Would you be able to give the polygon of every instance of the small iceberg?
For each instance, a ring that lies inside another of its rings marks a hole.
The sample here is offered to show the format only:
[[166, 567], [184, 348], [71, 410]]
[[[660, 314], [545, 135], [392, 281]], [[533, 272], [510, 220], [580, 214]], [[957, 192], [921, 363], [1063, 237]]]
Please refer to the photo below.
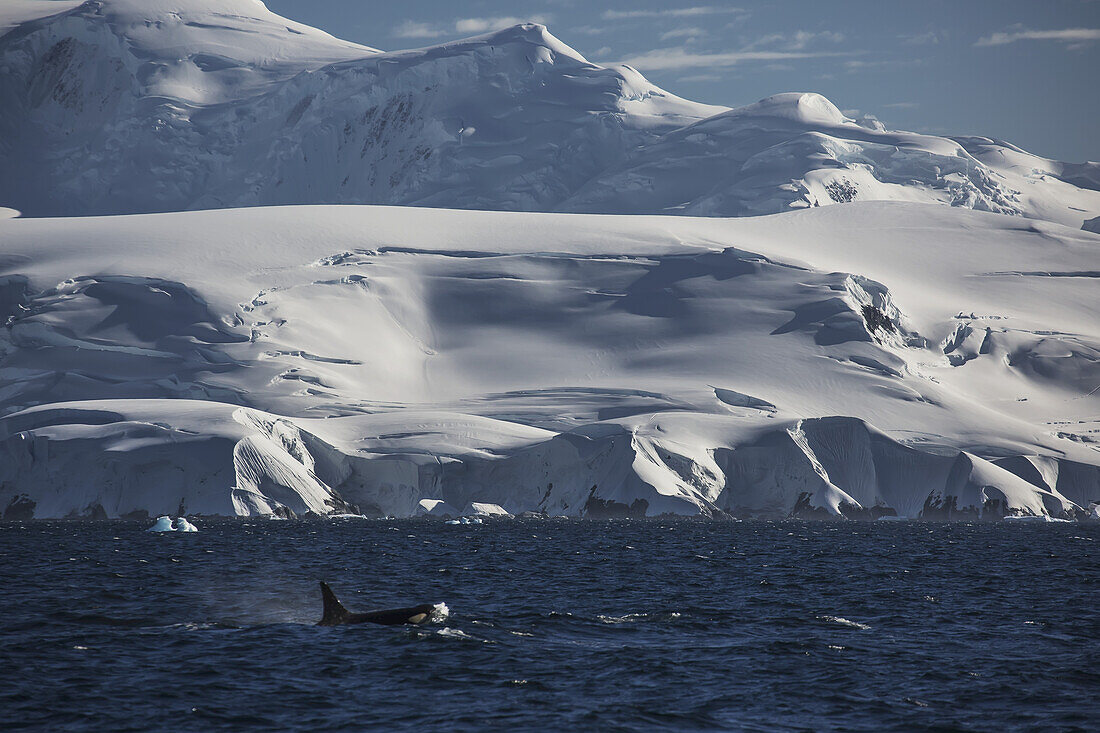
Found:
[[445, 501], [438, 499], [421, 499], [418, 504], [416, 511], [416, 516], [424, 516], [448, 519], [460, 515], [459, 511]]
[[159, 516], [154, 525], [147, 530], [151, 532], [198, 532], [197, 527], [182, 516], [175, 520], [175, 526], [173, 526], [173, 521], [169, 515]]
[[498, 517], [513, 518], [513, 515], [508, 512], [498, 505], [489, 503], [477, 502], [470, 502], [462, 513], [468, 516]]
[[462, 517], [458, 519], [448, 520], [444, 523], [450, 525], [465, 525], [484, 524], [484, 520], [476, 516], [474, 517]]
[[196, 526], [183, 517], [179, 517], [176, 521], [176, 531], [185, 532], [197, 532], [198, 530]]
[[151, 532], [167, 532], [176, 531], [173, 526], [171, 517], [167, 516], [160, 516], [154, 525], [147, 530]]

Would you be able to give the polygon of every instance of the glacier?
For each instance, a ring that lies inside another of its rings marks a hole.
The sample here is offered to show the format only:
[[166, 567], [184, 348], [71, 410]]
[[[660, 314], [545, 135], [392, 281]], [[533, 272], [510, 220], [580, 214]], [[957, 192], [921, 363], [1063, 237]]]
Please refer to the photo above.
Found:
[[851, 119], [818, 93], [784, 93], [735, 109], [695, 103], [661, 90], [631, 67], [594, 65], [536, 23], [426, 48], [388, 52], [344, 41], [272, 13], [257, 0], [22, 0], [0, 7], [0, 514], [4, 518], [222, 516], [648, 516], [965, 519], [1100, 517], [1100, 233], [1100, 164], [1047, 161], [1000, 140], [896, 132], [869, 118]]
[[2, 218], [0, 369], [0, 508], [7, 517], [364, 514], [371, 516], [453, 515], [496, 504], [506, 513], [620, 518], [662, 515], [964, 519], [1021, 515], [1084, 519], [1100, 497], [1100, 338], [1095, 263], [1100, 236], [1051, 223], [921, 203], [857, 202], [769, 216], [731, 219], [492, 212], [374, 206], [293, 206], [83, 218]]

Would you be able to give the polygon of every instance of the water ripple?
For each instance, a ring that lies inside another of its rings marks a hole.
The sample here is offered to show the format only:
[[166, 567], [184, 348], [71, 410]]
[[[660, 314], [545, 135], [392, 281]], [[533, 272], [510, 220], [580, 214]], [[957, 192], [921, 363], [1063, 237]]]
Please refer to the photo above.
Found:
[[[728, 729], [741, 730], [1088, 729], [1094, 722], [1083, 704], [1100, 688], [1098, 525], [747, 522], [727, 523], [496, 521], [462, 534], [431, 522], [355, 520], [328, 523], [207, 521], [185, 542], [166, 541], [129, 522], [0, 523], [0, 556], [4, 569], [0, 616], [0, 728], [125, 730], [161, 726], [175, 730], [300, 729]], [[320, 627], [319, 579], [329, 581], [353, 611], [426, 602], [445, 603], [448, 610], [423, 627]]]

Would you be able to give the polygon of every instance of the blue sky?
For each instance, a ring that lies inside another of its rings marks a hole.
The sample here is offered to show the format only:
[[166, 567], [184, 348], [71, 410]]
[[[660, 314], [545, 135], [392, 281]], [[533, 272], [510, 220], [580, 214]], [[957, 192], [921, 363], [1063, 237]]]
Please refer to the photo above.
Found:
[[893, 128], [952, 135], [983, 135], [1007, 140], [1034, 153], [1070, 161], [1100, 160], [1100, 0], [923, 0], [919, 2], [794, 0], [783, 2], [632, 2], [577, 0], [475, 0], [468, 2], [429, 0], [266, 0], [272, 10], [341, 37], [386, 50], [427, 46], [528, 20], [546, 23], [553, 34], [598, 64], [628, 62], [665, 89], [694, 100], [735, 107], [781, 91], [819, 91], [850, 114], [873, 114]]

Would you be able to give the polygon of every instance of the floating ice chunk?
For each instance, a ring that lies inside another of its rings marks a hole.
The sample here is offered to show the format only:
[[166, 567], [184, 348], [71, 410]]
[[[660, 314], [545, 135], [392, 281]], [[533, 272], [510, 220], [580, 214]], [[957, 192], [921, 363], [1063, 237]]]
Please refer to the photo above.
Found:
[[466, 525], [483, 524], [484, 520], [478, 517], [468, 517], [464, 516], [457, 519], [445, 521], [445, 524], [452, 525]]
[[154, 525], [147, 530], [153, 532], [167, 532], [176, 531], [172, 524], [172, 519], [168, 516], [159, 516]]
[[463, 514], [469, 516], [491, 516], [512, 517], [512, 515], [505, 510], [499, 505], [488, 503], [471, 502], [467, 506]]
[[444, 500], [426, 498], [420, 500], [417, 505], [416, 514], [419, 516], [428, 516], [444, 518], [458, 516], [460, 512]]
[[176, 525], [175, 527], [176, 531], [185, 532], [197, 532], [198, 530], [196, 526], [188, 521], [187, 519], [181, 516], [176, 521]]
[[173, 520], [169, 515], [159, 516], [154, 525], [147, 530], [154, 532], [198, 532], [197, 527], [182, 516], [175, 520], [175, 524], [173, 527]]

